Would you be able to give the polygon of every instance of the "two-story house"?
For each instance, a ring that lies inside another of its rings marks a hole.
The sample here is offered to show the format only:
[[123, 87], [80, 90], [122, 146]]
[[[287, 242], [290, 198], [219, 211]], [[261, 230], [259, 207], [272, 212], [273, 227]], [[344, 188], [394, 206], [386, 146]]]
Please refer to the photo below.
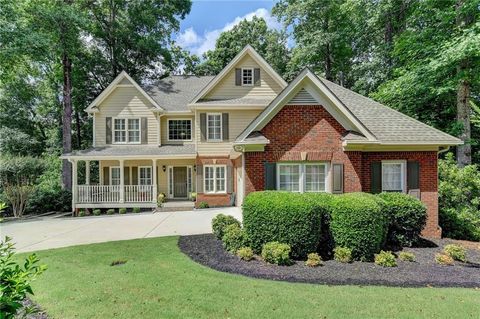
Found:
[[[241, 205], [245, 195], [253, 191], [274, 189], [298, 192], [330, 192], [335, 193], [364, 191], [368, 192], [395, 191], [409, 193], [421, 199], [427, 206], [429, 215], [425, 234], [438, 237], [437, 154], [462, 141], [367, 98], [317, 76], [306, 68], [291, 83], [287, 84], [252, 47], [246, 46], [217, 76], [172, 76], [142, 87], [123, 71], [85, 110], [93, 117], [93, 148], [62, 155], [71, 162], [73, 169], [73, 208], [155, 207], [158, 193], [165, 193], [167, 199], [188, 199], [193, 191], [197, 193], [196, 204], [205, 202], [212, 206]], [[90, 161], [99, 161], [99, 184], [90, 183]], [[78, 163], [85, 160], [85, 185], [78, 185]]]

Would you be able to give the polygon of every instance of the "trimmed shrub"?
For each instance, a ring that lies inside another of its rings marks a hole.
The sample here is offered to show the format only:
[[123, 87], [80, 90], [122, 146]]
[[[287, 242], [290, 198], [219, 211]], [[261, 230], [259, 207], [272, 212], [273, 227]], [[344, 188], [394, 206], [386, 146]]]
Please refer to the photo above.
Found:
[[421, 232], [425, 225], [427, 217], [427, 213], [426, 208], [422, 202], [415, 198], [406, 194], [394, 192], [387, 192], [377, 195], [385, 201], [383, 209], [389, 221], [387, 240], [387, 244], [405, 246], [411, 247], [419, 238]]
[[252, 248], [256, 253], [260, 252], [264, 244], [270, 242], [275, 241], [288, 244], [292, 250], [291, 254], [293, 258], [304, 258], [309, 252], [316, 251], [321, 238], [321, 225], [322, 215], [326, 212], [325, 205], [322, 205], [322, 201], [328, 202], [332, 195], [322, 194], [308, 195], [288, 192], [270, 191], [250, 193], [245, 199], [243, 205], [243, 224], [246, 231], [251, 242]]
[[243, 247], [239, 249], [238, 248], [236, 255], [243, 260], [248, 261], [252, 260], [253, 258], [253, 250], [249, 247]]
[[208, 203], [204, 202], [200, 202], [198, 206], [199, 209], [204, 209], [209, 208], [209, 207]]
[[322, 260], [319, 254], [317, 253], [309, 253], [307, 256], [307, 261], [306, 259], [305, 265], [311, 267], [316, 267], [322, 265]]
[[286, 265], [290, 264], [290, 257], [291, 247], [287, 244], [276, 242], [269, 242], [264, 245], [262, 249], [262, 253], [261, 254], [263, 259], [267, 262], [273, 264], [282, 265]]
[[223, 244], [226, 250], [233, 253], [237, 252], [240, 248], [248, 245], [247, 236], [245, 232], [240, 226], [236, 224], [232, 224], [225, 228], [225, 232], [222, 238]]
[[466, 255], [467, 253], [465, 248], [461, 246], [453, 244], [450, 244], [445, 246], [443, 250], [444, 254], [445, 254], [458, 261], [465, 262], [467, 261], [467, 257]]
[[346, 247], [351, 249], [353, 258], [357, 260], [371, 260], [384, 244], [387, 232], [387, 220], [385, 215], [382, 211], [382, 201], [373, 195], [362, 193], [350, 193], [333, 197], [331, 201], [330, 210], [330, 228], [335, 246]]
[[133, 209], [133, 213], [140, 213], [141, 211], [142, 210], [138, 207], [134, 207]]
[[101, 210], [99, 209], [94, 209], [93, 211], [93, 215], [97, 216], [101, 215]]
[[403, 252], [403, 251], [399, 253], [399, 259], [403, 261], [411, 262], [415, 262], [415, 255], [413, 253], [407, 252]]
[[241, 225], [239, 221], [233, 217], [228, 215], [220, 214], [219, 214], [212, 219], [212, 227], [213, 233], [217, 239], [221, 240], [222, 239], [225, 232], [226, 227], [230, 225], [235, 224], [239, 226], [240, 227]]
[[384, 251], [382, 250], [379, 254], [375, 254], [375, 258], [374, 260], [377, 265], [385, 267], [396, 267], [397, 263], [395, 257], [391, 251]]
[[85, 210], [81, 209], [78, 214], [79, 217], [83, 217], [87, 215], [86, 214]]
[[108, 209], [106, 213], [108, 214], [106, 215], [111, 215], [115, 214], [115, 209]]
[[454, 262], [453, 258], [445, 254], [439, 253], [438, 252], [435, 256], [435, 260], [437, 264], [444, 265], [453, 265], [454, 263]]
[[119, 214], [126, 214], [127, 210], [126, 208], [120, 208], [119, 210]]
[[352, 253], [351, 249], [344, 247], [336, 247], [334, 250], [334, 260], [335, 260], [342, 263], [350, 263], [352, 260]]

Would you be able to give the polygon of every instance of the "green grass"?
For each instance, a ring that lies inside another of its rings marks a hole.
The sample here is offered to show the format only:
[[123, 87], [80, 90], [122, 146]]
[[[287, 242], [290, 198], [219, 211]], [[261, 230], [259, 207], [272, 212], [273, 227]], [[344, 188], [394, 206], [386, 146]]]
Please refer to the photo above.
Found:
[[[480, 290], [465, 289], [408, 288], [309, 285], [259, 280], [218, 272], [197, 264], [181, 253], [177, 246], [177, 237], [168, 237], [105, 243], [72, 247], [38, 252], [42, 262], [48, 264], [48, 269], [34, 284], [35, 300], [55, 318], [292, 318], [477, 318], [480, 311]], [[113, 261], [126, 260], [125, 265], [109, 266]]]

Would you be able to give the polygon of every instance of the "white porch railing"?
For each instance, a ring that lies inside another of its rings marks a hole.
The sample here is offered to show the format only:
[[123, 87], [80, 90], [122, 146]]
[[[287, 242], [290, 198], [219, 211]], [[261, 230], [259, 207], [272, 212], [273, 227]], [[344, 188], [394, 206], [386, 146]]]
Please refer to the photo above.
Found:
[[141, 203], [152, 202], [156, 200], [156, 189], [155, 185], [124, 185], [123, 200], [122, 202], [121, 185], [77, 185], [77, 203], [117, 203], [121, 202], [128, 203]]

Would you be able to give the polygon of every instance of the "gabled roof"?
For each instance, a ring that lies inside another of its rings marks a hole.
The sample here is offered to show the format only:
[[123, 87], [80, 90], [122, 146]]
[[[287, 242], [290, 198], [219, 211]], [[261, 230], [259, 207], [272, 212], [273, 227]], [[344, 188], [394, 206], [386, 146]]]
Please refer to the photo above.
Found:
[[[457, 145], [462, 144], [461, 140], [425, 124], [404, 114], [325, 79], [317, 77], [310, 69], [304, 69], [271, 103], [236, 139], [235, 144], [245, 144], [250, 134], [260, 130], [276, 115], [285, 104], [301, 90], [306, 78], [317, 87], [343, 116], [340, 120], [348, 120], [343, 122], [339, 121], [349, 132], [343, 139], [344, 143], [349, 144], [409, 145]], [[338, 120], [338, 114], [332, 114], [331, 110], [326, 109]], [[347, 128], [349, 120], [353, 127]]]
[[100, 105], [115, 89], [120, 84], [123, 79], [127, 79], [152, 105], [161, 112], [163, 110], [154, 99], [141, 88], [136, 81], [131, 78], [124, 70], [108, 85], [108, 87], [102, 91], [100, 95], [95, 98], [86, 109], [85, 111], [89, 113], [93, 113], [98, 111], [98, 105]]
[[282, 88], [286, 87], [287, 83], [283, 79], [250, 45], [246, 45], [242, 50], [224, 69], [217, 75], [191, 100], [190, 104], [195, 104], [199, 100], [206, 96], [237, 64], [242, 58], [248, 55], [264, 69], [280, 86]]

